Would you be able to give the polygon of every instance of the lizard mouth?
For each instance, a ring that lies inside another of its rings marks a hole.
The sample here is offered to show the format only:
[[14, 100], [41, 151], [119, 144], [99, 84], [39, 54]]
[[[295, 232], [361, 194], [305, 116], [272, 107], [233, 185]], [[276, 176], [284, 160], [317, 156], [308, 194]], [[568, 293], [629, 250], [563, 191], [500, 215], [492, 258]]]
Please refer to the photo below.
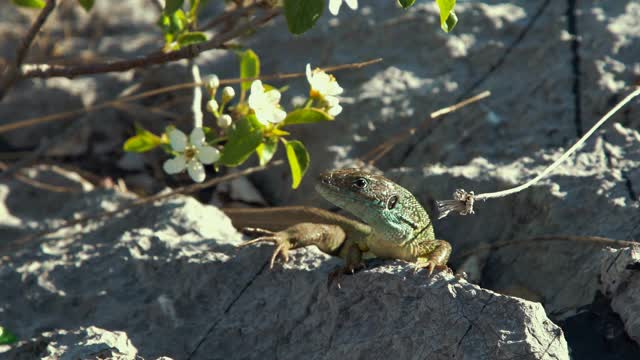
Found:
[[328, 200], [333, 203], [340, 202], [339, 199], [345, 195], [340, 193], [338, 185], [334, 184], [333, 173], [332, 171], [328, 171], [323, 173], [319, 175], [318, 180], [315, 186], [316, 191]]

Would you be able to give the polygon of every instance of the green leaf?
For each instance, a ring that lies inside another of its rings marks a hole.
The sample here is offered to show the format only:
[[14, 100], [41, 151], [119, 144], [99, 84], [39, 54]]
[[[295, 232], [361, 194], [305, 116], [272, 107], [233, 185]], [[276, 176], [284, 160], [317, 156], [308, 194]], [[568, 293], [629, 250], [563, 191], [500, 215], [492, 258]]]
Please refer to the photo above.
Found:
[[229, 139], [224, 147], [220, 161], [225, 165], [231, 167], [241, 165], [262, 142], [263, 126], [254, 115], [249, 115], [234, 123], [229, 135]]
[[200, 32], [188, 32], [183, 34], [182, 34], [178, 37], [177, 41], [180, 46], [186, 46], [206, 41], [207, 39], [206, 35], [204, 33]]
[[277, 150], [278, 142], [278, 138], [273, 137], [267, 139], [256, 148], [256, 152], [259, 158], [260, 166], [264, 166], [272, 159], [275, 154]]
[[[241, 53], [240, 60], [240, 75], [241, 79], [254, 78], [260, 76], [260, 62], [259, 58], [255, 52], [249, 49]], [[244, 91], [248, 90], [251, 86], [252, 81], [246, 81], [242, 83], [242, 90]]]
[[44, 0], [12, 0], [13, 3], [18, 6], [24, 7], [41, 9], [45, 7], [46, 3]]
[[158, 20], [156, 24], [160, 27], [163, 33], [165, 34], [169, 33], [169, 32], [171, 28], [171, 20], [169, 16], [165, 14], [162, 14], [160, 18]]
[[412, 6], [415, 2], [415, 0], [398, 0], [399, 4], [405, 9], [406, 9]]
[[457, 22], [457, 16], [453, 12], [454, 7], [457, 0], [435, 0], [439, 8], [440, 12], [441, 28], [446, 32], [451, 31]]
[[169, 15], [170, 20], [170, 24], [169, 29], [170, 33], [177, 34], [181, 33], [188, 23], [188, 20], [184, 12], [180, 9]]
[[137, 134], [126, 141], [123, 146], [123, 150], [129, 152], [145, 152], [149, 151], [162, 144], [162, 139], [154, 134], [146, 130], [142, 129], [138, 129]]
[[295, 189], [300, 185], [301, 181], [309, 166], [310, 162], [310, 157], [308, 152], [302, 142], [296, 140], [292, 141], [287, 141], [282, 139], [285, 145], [287, 156], [289, 163], [292, 176], [292, 188]]
[[79, 4], [88, 12], [91, 10], [94, 5], [95, 0], [78, 0]]
[[177, 10], [182, 8], [184, 0], [166, 0], [165, 2], [165, 6], [164, 13], [169, 15], [177, 11]]
[[447, 32], [451, 31], [456, 25], [458, 21], [458, 19], [456, 15], [453, 11], [451, 11], [448, 18], [447, 19], [444, 27], [443, 28], [444, 31]]
[[289, 31], [294, 34], [301, 34], [305, 32], [315, 25], [316, 22], [322, 14], [325, 7], [325, 0], [284, 0], [285, 16], [287, 20]]
[[0, 345], [5, 345], [13, 343], [17, 341], [17, 337], [12, 333], [5, 328], [1, 326], [0, 327]]
[[283, 123], [283, 125], [287, 125], [309, 123], [313, 123], [325, 121], [330, 121], [334, 119], [327, 113], [321, 110], [314, 108], [306, 108], [304, 109], [298, 109], [293, 111], [288, 114]]

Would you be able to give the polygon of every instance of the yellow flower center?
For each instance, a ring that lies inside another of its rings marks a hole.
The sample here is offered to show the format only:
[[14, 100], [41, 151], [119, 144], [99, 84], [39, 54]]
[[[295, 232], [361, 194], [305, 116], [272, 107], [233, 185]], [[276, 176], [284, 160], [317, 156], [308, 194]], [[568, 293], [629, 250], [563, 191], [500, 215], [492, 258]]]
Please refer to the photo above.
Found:
[[321, 96], [320, 92], [315, 89], [312, 88], [309, 93], [311, 98], [320, 98]]
[[187, 160], [189, 160], [195, 157], [197, 153], [196, 148], [192, 146], [189, 146], [185, 148], [184, 155]]

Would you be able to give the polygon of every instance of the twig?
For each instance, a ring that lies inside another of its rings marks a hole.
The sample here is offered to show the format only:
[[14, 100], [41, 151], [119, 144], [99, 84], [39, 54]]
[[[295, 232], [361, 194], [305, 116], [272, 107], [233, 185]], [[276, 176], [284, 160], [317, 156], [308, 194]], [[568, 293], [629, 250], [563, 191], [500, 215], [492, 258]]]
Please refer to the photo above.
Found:
[[85, 224], [91, 221], [111, 217], [120, 214], [137, 207], [143, 205], [175, 196], [179, 194], [190, 194], [215, 185], [243, 176], [258, 172], [274, 166], [280, 166], [285, 162], [281, 160], [276, 160], [265, 166], [260, 166], [252, 167], [209, 180], [202, 183], [193, 184], [176, 188], [169, 192], [165, 193], [161, 193], [136, 200], [128, 204], [120, 206], [117, 209], [104, 211], [72, 220], [66, 221], [62, 225], [47, 229], [28, 235], [10, 243], [0, 244], [0, 252], [12, 251], [24, 246], [34, 240], [68, 227], [76, 225]]
[[[202, 100], [202, 90], [200, 86], [195, 86], [193, 92], [192, 111], [194, 123], [194, 128], [201, 128], [203, 125]], [[191, 60], [191, 69], [194, 83], [202, 83], [199, 68], [195, 61]]]
[[[114, 106], [120, 103], [133, 101], [165, 93], [188, 89], [198, 86], [203, 86], [205, 83], [182, 83], [155, 89], [129, 96], [122, 96], [115, 99], [84, 108], [28, 119], [4, 125], [0, 125], [0, 134], [7, 132], [48, 122], [62, 120], [73, 116]], [[349, 69], [359, 69], [366, 66], [380, 62], [381, 58], [356, 63], [344, 64], [323, 68], [324, 71], [337, 71]], [[250, 79], [268, 80], [296, 78], [305, 76], [304, 72], [292, 73], [268, 75]], [[239, 78], [233, 78], [231, 79], [224, 79], [220, 81], [220, 85], [237, 84], [248, 80]]]
[[587, 139], [602, 125], [621, 108], [629, 102], [636, 96], [640, 95], [640, 87], [638, 87], [604, 115], [604, 116], [568, 150], [559, 158], [541, 172], [538, 176], [523, 184], [513, 188], [501, 191], [476, 195], [472, 192], [467, 192], [462, 189], [457, 189], [454, 194], [454, 200], [445, 200], [436, 202], [440, 214], [438, 218], [444, 218], [451, 212], [457, 212], [462, 215], [473, 214], [473, 205], [475, 200], [483, 200], [507, 196], [522, 191], [533, 185], [553, 171], [579, 148], [580, 148]]
[[438, 110], [431, 113], [429, 117], [424, 120], [419, 127], [410, 128], [395, 135], [390, 139], [379, 145], [364, 155], [361, 159], [363, 161], [367, 161], [369, 165], [373, 165], [377, 161], [393, 149], [393, 147], [407, 139], [409, 137], [415, 134], [417, 130], [426, 127], [429, 123], [429, 121], [448, 114], [468, 105], [483, 99], [491, 95], [491, 91], [484, 91], [472, 97], [450, 106]]
[[35, 21], [32, 25], [19, 46], [16, 50], [16, 60], [7, 68], [0, 84], [0, 101], [4, 97], [9, 88], [14, 84], [20, 74], [20, 68], [28, 52], [35, 37], [42, 27], [55, 7], [56, 5], [56, 0], [47, 0], [47, 2]]
[[[48, 191], [55, 192], [63, 192], [67, 193], [76, 192], [81, 191], [73, 188], [45, 183], [41, 181], [28, 177], [24, 175], [20, 172], [17, 173], [12, 176], [17, 180], [28, 185], [41, 189]], [[9, 166], [4, 162], [0, 161], [0, 170], [6, 170]]]
[[[11, 165], [1, 170], [3, 170], [0, 174], [0, 181], [14, 175], [16, 173], [21, 169], [29, 165], [42, 155], [58, 141], [59, 139], [64, 138], [64, 135], [57, 139], [50, 139], [46, 138], [42, 139], [40, 143], [37, 148]], [[69, 127], [74, 127], [78, 124], [73, 124]]]
[[475, 255], [484, 251], [495, 250], [511, 246], [533, 246], [538, 245], [539, 242], [558, 241], [565, 241], [609, 246], [616, 248], [636, 246], [640, 246], [640, 243], [633, 241], [613, 239], [604, 237], [592, 236], [553, 235], [547, 235], [549, 236], [544, 236], [532, 238], [522, 241], [512, 240], [501, 241], [490, 244], [483, 245], [455, 256], [455, 261], [461, 261], [465, 260], [469, 257]]
[[448, 107], [446, 107], [431, 113], [430, 115], [431, 119], [434, 119], [452, 112], [456, 111], [461, 108], [490, 96], [492, 92], [486, 90], [478, 94]]
[[[298, 72], [296, 73], [278, 73], [270, 75], [241, 79], [242, 78], [226, 79], [220, 80], [220, 85], [235, 84], [247, 81], [260, 80], [281, 80], [302, 77], [307, 75], [303, 72]], [[332, 72], [344, 70], [349, 69], [359, 69], [383, 61], [383, 58], [375, 58], [367, 61], [355, 63], [343, 64], [335, 66], [331, 66], [322, 68], [320, 69], [326, 72]]]
[[27, 77], [35, 77], [44, 78], [60, 76], [71, 78], [80, 75], [84, 75], [114, 72], [121, 72], [130, 70], [136, 68], [165, 63], [183, 59], [193, 58], [203, 52], [220, 47], [228, 41], [246, 33], [248, 31], [265, 24], [280, 13], [279, 9], [271, 10], [247, 23], [227, 32], [219, 34], [213, 38], [207, 41], [187, 46], [175, 51], [166, 53], [161, 51], [154, 52], [137, 58], [132, 59], [80, 65], [31, 64], [26, 64], [21, 67], [22, 76]]

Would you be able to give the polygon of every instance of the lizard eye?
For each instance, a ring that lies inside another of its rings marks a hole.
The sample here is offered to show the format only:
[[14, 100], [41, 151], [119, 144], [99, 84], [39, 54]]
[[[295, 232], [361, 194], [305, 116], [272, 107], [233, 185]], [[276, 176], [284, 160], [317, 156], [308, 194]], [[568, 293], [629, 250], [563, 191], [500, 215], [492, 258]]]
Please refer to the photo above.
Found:
[[397, 204], [398, 200], [398, 196], [396, 195], [394, 195], [390, 197], [387, 202], [387, 208], [390, 210], [394, 209]]
[[362, 189], [366, 188], [366, 187], [368, 184], [367, 180], [364, 178], [358, 178], [352, 183], [355, 188]]

